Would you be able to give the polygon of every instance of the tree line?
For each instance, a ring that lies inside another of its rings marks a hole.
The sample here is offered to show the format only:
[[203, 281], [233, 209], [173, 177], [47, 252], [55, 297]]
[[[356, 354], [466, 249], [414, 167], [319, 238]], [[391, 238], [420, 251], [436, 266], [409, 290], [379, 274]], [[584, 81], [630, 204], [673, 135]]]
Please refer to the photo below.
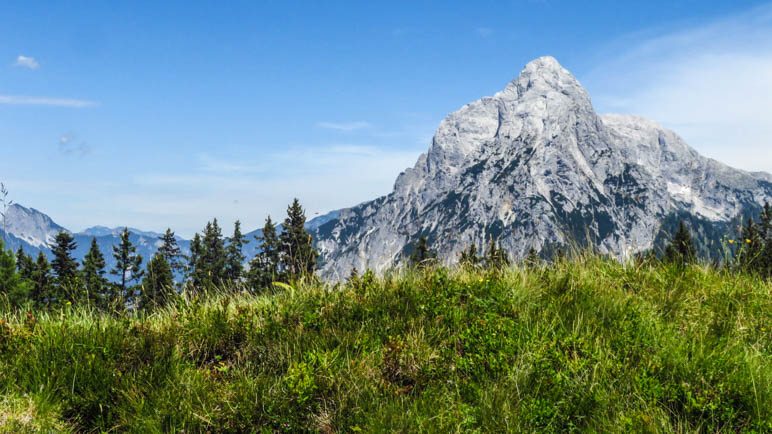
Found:
[[[42, 251], [34, 258], [28, 255], [20, 248], [14, 253], [7, 251], [0, 239], [0, 292], [12, 306], [32, 305], [37, 308], [50, 308], [78, 304], [86, 304], [102, 310], [147, 309], [165, 305], [182, 291], [193, 293], [217, 289], [242, 290], [259, 292], [271, 286], [273, 282], [292, 282], [313, 276], [317, 266], [317, 253], [314, 249], [311, 236], [305, 229], [306, 218], [304, 209], [296, 198], [289, 207], [280, 232], [269, 216], [266, 220], [261, 236], [249, 241], [242, 232], [240, 222], [236, 220], [231, 237], [224, 237], [217, 219], [207, 223], [202, 233], [196, 233], [191, 242], [189, 255], [183, 254], [173, 231], [169, 229], [159, 238], [160, 247], [143, 268], [144, 258], [138, 254], [127, 227], [121, 232], [119, 242], [111, 250], [116, 265], [108, 271], [104, 254], [100, 249], [96, 238], [92, 238], [89, 250], [80, 263], [72, 255], [77, 246], [73, 236], [67, 232], [61, 232], [55, 236], [51, 262]], [[259, 253], [245, 265], [247, 259], [242, 252], [245, 245], [253, 241], [259, 244]], [[115, 277], [112, 282], [107, 278], [108, 274]]]
[[[772, 278], [772, 206], [767, 202], [762, 209], [758, 220], [750, 217], [738, 227], [737, 238], [726, 238], [723, 266], [733, 270], [754, 274], [767, 278]], [[664, 250], [659, 253], [651, 249], [636, 256], [638, 262], [657, 261], [678, 266], [686, 266], [699, 261], [693, 237], [686, 223], [682, 219]], [[459, 265], [466, 268], [500, 269], [511, 264], [510, 254], [491, 236], [484, 252], [479, 252], [475, 244], [470, 245], [459, 255]], [[423, 268], [437, 265], [437, 254], [429, 245], [427, 237], [421, 235], [417, 242], [412, 245], [412, 253], [407, 257], [409, 266]], [[543, 260], [537, 251], [531, 247], [523, 260], [524, 265], [537, 264]], [[560, 248], [553, 253], [557, 259], [566, 255]], [[353, 270], [352, 277], [357, 274], [357, 270]]]

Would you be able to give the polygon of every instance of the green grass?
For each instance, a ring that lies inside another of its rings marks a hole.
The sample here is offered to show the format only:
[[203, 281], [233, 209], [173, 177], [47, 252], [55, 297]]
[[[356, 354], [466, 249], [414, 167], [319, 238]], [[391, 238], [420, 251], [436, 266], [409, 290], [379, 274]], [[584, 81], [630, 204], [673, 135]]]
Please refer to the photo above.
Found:
[[340, 288], [306, 285], [262, 296], [215, 295], [197, 300], [183, 300], [160, 312], [114, 317], [75, 308], [54, 313], [4, 314], [0, 329], [0, 431], [25, 432], [202, 432], [307, 431], [330, 432], [510, 432], [514, 431], [673, 432], [770, 432], [772, 425], [772, 285], [753, 277], [693, 266], [684, 270], [662, 265], [638, 268], [590, 257], [539, 268], [514, 268], [501, 272], [438, 270], [406, 273]]

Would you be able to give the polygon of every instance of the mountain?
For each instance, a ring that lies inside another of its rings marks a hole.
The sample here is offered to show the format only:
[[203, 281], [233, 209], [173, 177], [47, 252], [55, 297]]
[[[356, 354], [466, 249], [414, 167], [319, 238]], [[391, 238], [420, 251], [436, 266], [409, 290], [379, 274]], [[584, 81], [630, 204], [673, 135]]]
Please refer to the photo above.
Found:
[[[28, 254], [35, 256], [42, 251], [52, 260], [51, 246], [53, 246], [55, 235], [62, 231], [71, 232], [77, 245], [72, 255], [81, 262], [89, 250], [92, 238], [96, 239], [99, 247], [105, 258], [107, 272], [115, 266], [115, 260], [112, 255], [112, 247], [120, 243], [120, 236], [124, 228], [120, 227], [112, 228], [101, 226], [96, 226], [74, 233], [57, 224], [47, 215], [37, 210], [14, 204], [9, 209], [7, 221], [8, 234], [4, 236], [0, 226], [0, 235], [6, 240], [8, 247], [14, 251], [20, 247]], [[137, 253], [143, 257], [145, 265], [161, 245], [159, 238], [162, 234], [133, 228], [129, 228], [131, 242], [137, 247]], [[242, 248], [247, 262], [259, 252], [259, 243], [254, 239], [262, 236], [262, 228], [245, 234], [245, 239], [249, 242]], [[307, 222], [307, 228], [313, 230], [339, 216], [338, 210], [315, 217]], [[190, 240], [177, 236], [176, 239], [184, 256], [190, 254]], [[225, 236], [229, 235], [230, 228], [224, 228]], [[277, 224], [277, 230], [281, 231], [281, 224]]]
[[756, 213], [763, 202], [772, 198], [772, 178], [769, 174], [740, 171], [698, 154], [675, 133], [645, 119], [632, 116], [596, 114], [588, 94], [572, 74], [551, 57], [542, 57], [527, 64], [519, 76], [495, 95], [472, 102], [446, 117], [438, 127], [428, 152], [420, 156], [414, 167], [400, 174], [390, 194], [339, 212], [338, 216], [312, 230], [322, 261], [321, 275], [334, 279], [348, 275], [352, 267], [382, 271], [402, 262], [418, 238], [425, 235], [447, 264], [456, 261], [461, 251], [473, 243], [481, 249], [492, 236], [516, 258], [522, 258], [531, 247], [546, 256], [569, 246], [592, 246], [600, 252], [623, 259], [665, 243], [665, 230], [683, 218], [707, 241], [701, 248], [716, 250], [719, 240], [744, 213]]
[[[30, 250], [36, 252], [47, 247], [53, 242], [56, 235], [65, 229], [57, 224], [49, 217], [43, 213], [33, 208], [27, 208], [18, 204], [13, 204], [8, 209], [5, 223], [8, 234], [7, 244], [16, 250], [19, 246], [24, 246]], [[0, 226], [0, 235], [4, 229]]]
[[[52, 260], [51, 246], [52, 248], [56, 234], [63, 231], [72, 233], [77, 246], [72, 255], [81, 262], [89, 250], [92, 238], [96, 239], [99, 247], [105, 257], [107, 272], [115, 266], [115, 260], [112, 255], [112, 247], [119, 244], [122, 228], [109, 228], [102, 226], [96, 226], [78, 233], [74, 233], [57, 224], [47, 215], [35, 209], [15, 204], [9, 208], [6, 224], [8, 233], [4, 235], [0, 227], [0, 234], [5, 240], [8, 247], [14, 251], [20, 247], [28, 254], [35, 256], [42, 251]], [[159, 240], [161, 234], [129, 228], [131, 241], [137, 248], [137, 253], [143, 256], [145, 263], [151, 258], [161, 244]], [[190, 241], [180, 237], [176, 238], [184, 255], [189, 253]]]

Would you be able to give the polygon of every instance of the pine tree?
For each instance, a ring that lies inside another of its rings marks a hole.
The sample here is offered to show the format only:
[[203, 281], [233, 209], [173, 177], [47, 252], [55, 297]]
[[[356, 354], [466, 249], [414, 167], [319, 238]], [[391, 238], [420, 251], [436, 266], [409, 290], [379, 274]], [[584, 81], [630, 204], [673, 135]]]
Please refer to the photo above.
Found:
[[232, 236], [228, 240], [228, 244], [226, 251], [225, 278], [230, 282], [235, 284], [241, 281], [243, 273], [245, 257], [243, 253], [243, 246], [249, 242], [247, 241], [241, 232], [241, 226], [240, 221], [237, 220], [234, 224], [234, 231]]
[[760, 223], [760, 235], [763, 245], [761, 259], [761, 269], [762, 275], [768, 278], [772, 278], [772, 207], [769, 203], [765, 203], [764, 207], [761, 214]]
[[200, 269], [202, 250], [202, 242], [200, 234], [196, 233], [191, 241], [190, 248], [191, 253], [190, 256], [187, 269], [188, 281], [194, 290], [199, 290], [203, 284], [204, 278], [204, 270]]
[[56, 288], [56, 292], [53, 296], [56, 302], [62, 303], [66, 301], [75, 302], [80, 298], [80, 283], [78, 273], [78, 264], [71, 254], [78, 247], [71, 234], [63, 231], [57, 234], [55, 238], [55, 244], [52, 250], [54, 258], [51, 264], [55, 276]]
[[106, 307], [108, 299], [110, 298], [109, 283], [105, 277], [105, 258], [100, 250], [95, 237], [91, 241], [90, 248], [83, 261], [81, 272], [84, 286], [87, 292], [88, 299], [97, 307]]
[[47, 306], [52, 300], [54, 290], [53, 289], [53, 278], [51, 274], [51, 267], [45, 254], [40, 252], [36, 260], [33, 274], [31, 279], [32, 285], [30, 297], [35, 304], [40, 307]]
[[248, 275], [248, 284], [251, 289], [255, 291], [266, 288], [279, 278], [280, 270], [280, 263], [279, 240], [276, 230], [276, 227], [269, 216], [266, 220], [265, 224], [262, 230], [262, 235], [254, 237], [260, 246], [260, 252], [251, 260]]
[[145, 277], [142, 284], [142, 300], [141, 304], [143, 308], [152, 308], [165, 306], [171, 299], [175, 293], [173, 273], [170, 265], [167, 261], [165, 254], [159, 251], [153, 257], [147, 266]]
[[183, 255], [176, 239], [175, 233], [168, 227], [164, 234], [159, 238], [162, 242], [162, 246], [157, 250], [162, 254], [169, 265], [173, 273], [182, 273], [186, 267], [183, 263]]
[[313, 240], [310, 234], [305, 229], [306, 218], [305, 213], [297, 197], [287, 209], [287, 216], [284, 222], [282, 232], [279, 237], [279, 248], [282, 264], [281, 268], [285, 279], [290, 282], [304, 277], [314, 276], [318, 254], [313, 247]]
[[226, 260], [224, 240], [216, 217], [212, 222], [207, 223], [201, 243], [201, 249], [196, 267], [199, 271], [203, 280], [201, 283], [205, 289], [210, 289], [225, 282], [225, 268]]
[[510, 264], [509, 257], [506, 251], [502, 249], [493, 237], [491, 237], [489, 243], [488, 249], [485, 255], [485, 263], [488, 268], [493, 269], [502, 269]]
[[15, 258], [12, 252], [6, 250], [3, 241], [0, 239], [0, 297], [6, 298], [12, 306], [20, 306], [28, 300], [29, 292], [29, 284], [21, 278], [17, 271]]
[[33, 259], [23, 251], [22, 247], [19, 247], [16, 253], [16, 261], [17, 269], [21, 278], [26, 280], [30, 280], [34, 271], [35, 264]]
[[133, 294], [129, 284], [137, 281], [142, 278], [143, 272], [141, 266], [143, 258], [136, 253], [136, 248], [130, 240], [130, 233], [127, 227], [121, 234], [119, 244], [113, 247], [113, 256], [116, 261], [115, 267], [111, 270], [111, 274], [117, 276], [119, 280], [118, 287], [118, 293], [111, 296], [111, 302], [118, 302], [121, 307], [123, 305], [123, 301], [132, 299]]
[[427, 267], [434, 264], [437, 256], [436, 253], [429, 248], [427, 238], [421, 235], [410, 257], [410, 262], [411, 266], [421, 268]]
[[477, 248], [475, 244], [471, 244], [467, 249], [461, 252], [460, 263], [461, 267], [474, 268], [480, 265], [481, 259], [478, 255]]
[[666, 248], [664, 258], [665, 261], [683, 266], [694, 262], [696, 258], [695, 255], [695, 249], [690, 232], [683, 221], [680, 221], [679, 226], [673, 237], [672, 241]]

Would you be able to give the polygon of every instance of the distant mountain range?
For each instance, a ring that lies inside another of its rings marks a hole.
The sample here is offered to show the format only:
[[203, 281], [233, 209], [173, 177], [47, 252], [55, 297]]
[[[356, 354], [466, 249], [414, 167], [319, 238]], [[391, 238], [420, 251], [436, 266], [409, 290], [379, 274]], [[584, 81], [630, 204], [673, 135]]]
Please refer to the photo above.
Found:
[[[92, 238], [95, 238], [106, 260], [108, 272], [115, 265], [115, 261], [112, 255], [112, 248], [119, 243], [123, 227], [113, 228], [102, 226], [95, 226], [76, 233], [70, 231], [54, 222], [49, 216], [33, 208], [28, 208], [18, 204], [14, 204], [9, 208], [6, 224], [8, 233], [4, 235], [9, 247], [15, 251], [20, 247], [28, 254], [36, 256], [41, 251], [52, 259], [51, 249], [53, 245], [55, 236], [62, 231], [71, 232], [78, 246], [72, 255], [81, 262], [89, 250]], [[145, 263], [153, 256], [161, 244], [159, 239], [162, 234], [150, 231], [145, 231], [129, 227], [130, 239], [137, 248], [137, 253], [143, 256]], [[245, 234], [248, 244], [244, 246], [243, 252], [248, 261], [259, 251], [258, 244], [254, 238], [262, 235], [262, 230], [258, 229]], [[306, 226], [311, 230], [337, 217], [338, 211], [319, 216], [309, 221]], [[190, 240], [177, 236], [177, 241], [184, 255], [188, 255], [190, 251]], [[231, 228], [225, 227], [223, 231], [226, 237], [230, 234]], [[0, 227], [0, 236], [4, 232]]]

